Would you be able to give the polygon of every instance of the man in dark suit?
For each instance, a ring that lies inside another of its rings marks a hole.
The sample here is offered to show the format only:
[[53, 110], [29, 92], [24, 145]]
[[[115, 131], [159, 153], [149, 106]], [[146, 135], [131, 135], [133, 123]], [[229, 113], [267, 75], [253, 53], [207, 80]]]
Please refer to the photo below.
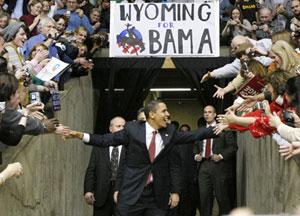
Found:
[[145, 108], [146, 122], [137, 121], [133, 122], [129, 122], [125, 125], [124, 130], [111, 134], [102, 135], [92, 134], [94, 135], [73, 131], [70, 132], [70, 136], [82, 139], [87, 144], [102, 147], [106, 147], [112, 145], [116, 146], [123, 144], [126, 148], [126, 156], [122, 176], [122, 183], [120, 189], [118, 207], [117, 205], [118, 214], [122, 216], [132, 215], [137, 216], [143, 215], [152, 216], [164, 216], [168, 208], [168, 203], [172, 203], [175, 193], [171, 189], [171, 182], [169, 162], [169, 158], [172, 148], [175, 144], [188, 143], [214, 136], [212, 128], [202, 128], [192, 132], [177, 132], [174, 127], [168, 123], [170, 115], [167, 109], [166, 104], [160, 101], [151, 101]]
[[[233, 175], [232, 165], [237, 149], [236, 141], [232, 132], [226, 132], [221, 134], [218, 138], [210, 139], [206, 139], [195, 144], [195, 160], [201, 163], [200, 165], [198, 177], [200, 196], [200, 216], [211, 216], [212, 214], [214, 195], [215, 193], [219, 208], [219, 214], [224, 215], [229, 213], [232, 207], [230, 189], [231, 189], [230, 185]], [[216, 118], [216, 111], [214, 107], [209, 105], [204, 108], [204, 117], [206, 121], [207, 127], [216, 125], [215, 116]]]
[[[87, 204], [93, 205], [93, 216], [112, 216], [114, 213], [114, 207], [113, 194], [115, 183], [116, 178], [116, 174], [119, 163], [123, 160], [124, 156], [124, 152], [122, 149], [122, 145], [116, 147], [100, 148], [94, 147], [92, 151], [88, 167], [87, 168], [85, 177], [84, 182], [84, 197]], [[125, 124], [125, 120], [120, 117], [115, 117], [110, 121], [109, 132], [114, 133], [123, 129]]]

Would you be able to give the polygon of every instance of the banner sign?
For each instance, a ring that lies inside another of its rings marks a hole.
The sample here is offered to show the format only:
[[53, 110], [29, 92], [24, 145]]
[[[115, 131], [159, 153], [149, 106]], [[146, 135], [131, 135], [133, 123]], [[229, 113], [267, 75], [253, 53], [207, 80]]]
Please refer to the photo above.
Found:
[[128, 3], [118, 3], [111, 1], [110, 24], [110, 57], [125, 57], [166, 56], [191, 57], [195, 56], [211, 57], [215, 57], [219, 56], [219, 1], [215, 0], [211, 1], [203, 1], [203, 3], [144, 3], [140, 4]]

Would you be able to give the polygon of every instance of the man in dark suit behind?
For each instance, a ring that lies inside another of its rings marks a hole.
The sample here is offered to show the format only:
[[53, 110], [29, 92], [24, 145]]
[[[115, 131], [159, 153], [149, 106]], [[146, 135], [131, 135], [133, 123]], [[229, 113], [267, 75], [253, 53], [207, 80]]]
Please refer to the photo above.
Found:
[[126, 149], [126, 158], [125, 158], [122, 176], [122, 181], [119, 194], [119, 200], [117, 208], [118, 214], [122, 216], [141, 216], [145, 215], [150, 216], [164, 216], [167, 211], [169, 202], [171, 202], [175, 193], [171, 189], [171, 181], [169, 163], [169, 156], [173, 146], [176, 144], [193, 142], [197, 140], [201, 140], [205, 138], [214, 137], [212, 128], [202, 128], [192, 132], [178, 132], [172, 125], [167, 124], [170, 116], [166, 104], [160, 101], [151, 101], [145, 108], [146, 122], [137, 121], [133, 122], [129, 122], [125, 125], [124, 130], [111, 134], [100, 135], [94, 134], [93, 135], [74, 131], [70, 131], [70, 136], [82, 139], [87, 144], [102, 147], [106, 147], [112, 145], [125, 145]]
[[[224, 215], [229, 213], [232, 207], [231, 195], [229, 191], [231, 190], [230, 183], [232, 182], [233, 174], [232, 166], [237, 149], [236, 141], [233, 133], [228, 131], [229, 132], [222, 133], [218, 138], [206, 139], [195, 143], [195, 160], [201, 163], [200, 165], [198, 177], [200, 196], [200, 216], [211, 216], [212, 214], [214, 195], [215, 193], [219, 208], [219, 214]], [[216, 125], [215, 119], [216, 115], [216, 111], [214, 107], [209, 105], [204, 108], [204, 117], [206, 121], [207, 127]]]
[[[114, 208], [113, 193], [116, 177], [116, 167], [111, 163], [115, 163], [113, 158], [118, 159], [116, 162], [117, 166], [124, 157], [124, 152], [122, 149], [122, 145], [115, 147], [116, 149], [112, 147], [104, 148], [100, 148], [94, 147], [92, 151], [88, 167], [87, 168], [85, 177], [84, 182], [84, 196], [85, 200], [88, 204], [93, 205], [93, 216], [112, 216], [114, 213]], [[115, 117], [110, 121], [109, 132], [114, 133], [123, 129], [125, 124], [125, 120], [120, 117]]]

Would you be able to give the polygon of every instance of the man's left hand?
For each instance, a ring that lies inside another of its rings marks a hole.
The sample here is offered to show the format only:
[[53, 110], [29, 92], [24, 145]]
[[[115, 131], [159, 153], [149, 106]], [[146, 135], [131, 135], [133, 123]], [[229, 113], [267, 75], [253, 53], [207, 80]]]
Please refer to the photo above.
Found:
[[178, 206], [180, 199], [179, 194], [177, 193], [170, 193], [169, 204], [170, 208], [172, 209]]

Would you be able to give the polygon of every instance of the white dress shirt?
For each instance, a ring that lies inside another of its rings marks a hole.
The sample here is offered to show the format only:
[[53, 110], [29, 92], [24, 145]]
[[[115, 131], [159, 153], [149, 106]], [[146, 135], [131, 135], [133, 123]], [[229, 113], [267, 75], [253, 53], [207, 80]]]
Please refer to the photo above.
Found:
[[[115, 147], [119, 148], [118, 149], [119, 154], [118, 155], [118, 163], [119, 165], [121, 153], [122, 149], [122, 145], [120, 145]], [[109, 146], [109, 155], [110, 161], [112, 156], [112, 151], [114, 147], [115, 146]]]
[[[201, 153], [203, 158], [205, 158], [205, 154], [206, 146], [207, 139], [203, 140], [203, 146], [202, 153]], [[211, 137], [211, 144], [210, 155], [213, 155], [213, 150], [212, 152], [213, 146], [213, 140]], [[208, 127], [212, 126], [212, 127], [216, 125], [216, 121], [212, 122], [214, 123], [208, 124], [205, 126]]]
[[[146, 144], [148, 151], [149, 149], [151, 140], [153, 135], [153, 131], [158, 131], [156, 130], [152, 127], [150, 125], [148, 122], [145, 123], [146, 127]], [[155, 158], [158, 155], [163, 148], [163, 141], [161, 135], [158, 133], [157, 132], [155, 139], [155, 145], [156, 143], [155, 150]]]

